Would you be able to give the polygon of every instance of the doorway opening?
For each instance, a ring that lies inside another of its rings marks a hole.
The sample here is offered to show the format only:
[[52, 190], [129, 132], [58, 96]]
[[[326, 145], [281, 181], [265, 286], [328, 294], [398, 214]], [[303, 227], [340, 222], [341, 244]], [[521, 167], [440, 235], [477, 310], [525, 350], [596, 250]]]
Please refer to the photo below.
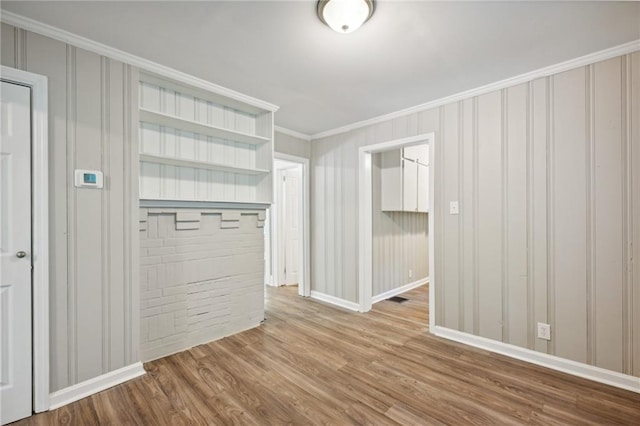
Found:
[[[399, 152], [398, 167], [402, 168], [402, 149], [423, 145], [428, 145], [428, 170], [424, 170], [427, 174], [420, 186], [427, 187], [427, 194], [426, 207], [423, 199], [421, 207], [417, 207], [420, 200], [416, 199], [416, 205], [407, 205], [406, 208], [418, 209], [428, 211], [428, 259], [422, 260], [428, 263], [429, 295], [429, 317], [430, 329], [434, 326], [435, 311], [434, 255], [435, 238], [434, 225], [434, 199], [436, 195], [434, 191], [434, 163], [436, 147], [434, 133], [429, 133], [361, 147], [359, 151], [359, 258], [358, 292], [359, 310], [365, 312], [371, 310], [373, 303], [379, 299], [374, 300], [373, 289], [373, 267], [374, 261], [373, 254], [373, 216], [374, 210], [373, 197], [373, 182], [374, 156], [378, 153]], [[402, 178], [396, 181], [391, 179], [388, 187], [381, 186], [381, 191], [394, 191], [402, 196], [391, 202], [397, 204], [394, 208], [403, 209], [402, 193], [411, 193], [416, 192], [419, 178], [416, 169], [416, 187], [410, 186], [406, 191], [402, 184]], [[409, 282], [403, 291], [409, 290], [409, 286], [418, 286], [418, 282]], [[397, 295], [388, 293], [389, 296]]]
[[429, 165], [428, 144], [424, 143], [372, 154], [372, 211], [373, 247], [372, 304], [387, 300], [403, 302], [399, 295], [424, 285], [428, 282], [428, 233]]
[[309, 214], [309, 159], [276, 153], [274, 161], [274, 190], [273, 203], [268, 212], [265, 233], [265, 283], [273, 287], [298, 285], [298, 295], [309, 297], [310, 291]]

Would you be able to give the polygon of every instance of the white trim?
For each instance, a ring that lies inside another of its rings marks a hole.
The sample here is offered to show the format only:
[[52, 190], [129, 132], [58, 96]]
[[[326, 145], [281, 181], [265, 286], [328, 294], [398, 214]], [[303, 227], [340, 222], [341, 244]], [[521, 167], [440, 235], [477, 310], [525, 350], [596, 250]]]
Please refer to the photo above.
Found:
[[12, 81], [30, 87], [32, 100], [31, 110], [32, 120], [32, 235], [33, 292], [32, 297], [33, 337], [33, 408], [36, 413], [49, 410], [49, 283], [48, 182], [48, 102], [47, 77], [4, 66], [1, 66], [0, 77], [6, 81]]
[[374, 304], [387, 299], [409, 291], [424, 285], [430, 281], [428, 277], [407, 284], [397, 288], [389, 290], [378, 295], [372, 297], [372, 304]]
[[360, 309], [360, 305], [357, 303], [323, 293], [311, 289], [310, 296], [311, 298], [316, 300], [340, 307], [345, 309], [358, 312]]
[[[301, 282], [298, 287], [298, 293], [300, 296], [309, 297], [311, 293], [311, 286], [310, 233], [310, 160], [306, 158], [283, 153], [274, 152], [274, 159], [284, 160], [300, 164], [302, 165], [302, 197], [303, 203], [302, 220], [303, 228], [302, 251], [303, 252], [301, 268], [303, 272], [301, 276]], [[271, 247], [271, 284], [277, 286], [277, 249], [276, 251], [277, 238], [276, 234], [277, 230], [277, 221], [270, 217]], [[275, 171], [273, 174], [275, 180]], [[273, 208], [271, 212], [276, 211]]]
[[471, 346], [483, 349], [510, 357], [565, 373], [613, 386], [635, 392], [640, 393], [640, 378], [616, 372], [547, 354], [505, 343], [466, 333], [450, 329], [437, 325], [433, 331], [435, 335], [441, 337]]
[[10, 25], [52, 38], [72, 45], [119, 61], [182, 83], [221, 95], [253, 106], [268, 111], [276, 112], [280, 107], [254, 98], [174, 69], [89, 39], [41, 22], [2, 9], [0, 21]]
[[[373, 211], [372, 198], [372, 153], [385, 151], [426, 142], [430, 145], [430, 158], [434, 159], [434, 149], [435, 135], [433, 132], [361, 147], [359, 151], [358, 163], [359, 175], [358, 191], [359, 197], [358, 213], [359, 221], [358, 244], [358, 295], [360, 312], [368, 312], [372, 306], [372, 267], [373, 263], [372, 244], [372, 215]], [[434, 243], [434, 235], [432, 223], [433, 214], [429, 213], [429, 274], [433, 277], [434, 265], [433, 259]], [[430, 206], [429, 211], [434, 212], [433, 201], [434, 197], [433, 186], [433, 171], [435, 163], [432, 159], [430, 170]], [[430, 298], [430, 320], [435, 317], [433, 304], [434, 296], [434, 283], [432, 279], [429, 290]]]
[[592, 53], [583, 56], [512, 77], [472, 89], [397, 111], [357, 122], [311, 135], [311, 141], [347, 132], [364, 127], [445, 105], [472, 97], [509, 87], [576, 68], [630, 53], [640, 50], [640, 39]]
[[279, 126], [275, 125], [274, 130], [277, 132], [307, 141], [311, 141], [311, 135], [306, 134], [293, 130]]
[[435, 261], [435, 244], [436, 238], [440, 238], [436, 235], [435, 224], [435, 213], [436, 215], [435, 202], [436, 195], [435, 188], [435, 169], [441, 165], [437, 162], [436, 152], [439, 147], [436, 147], [436, 139], [432, 132], [429, 147], [430, 168], [429, 166], [429, 203], [428, 226], [429, 252], [429, 276], [430, 280], [429, 285], [429, 329], [434, 330], [436, 323], [436, 295], [435, 290], [436, 284]]
[[63, 406], [87, 397], [145, 374], [146, 373], [141, 362], [137, 362], [130, 365], [110, 372], [85, 381], [58, 391], [51, 393], [50, 398], [51, 405], [49, 409], [53, 410]]

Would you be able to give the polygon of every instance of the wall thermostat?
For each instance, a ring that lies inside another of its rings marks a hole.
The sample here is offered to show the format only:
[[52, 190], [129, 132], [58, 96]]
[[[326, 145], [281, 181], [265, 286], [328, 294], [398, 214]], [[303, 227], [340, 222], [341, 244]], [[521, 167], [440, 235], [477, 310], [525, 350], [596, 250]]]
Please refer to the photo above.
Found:
[[81, 188], [79, 187], [90, 188], [103, 188], [103, 174], [101, 171], [89, 170], [79, 170], [75, 170], [75, 186]]

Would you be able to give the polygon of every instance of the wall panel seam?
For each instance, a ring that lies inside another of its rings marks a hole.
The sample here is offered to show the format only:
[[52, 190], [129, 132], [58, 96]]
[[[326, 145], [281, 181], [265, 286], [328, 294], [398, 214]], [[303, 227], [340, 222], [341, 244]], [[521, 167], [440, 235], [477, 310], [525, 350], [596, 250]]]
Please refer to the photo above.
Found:
[[502, 342], [510, 342], [509, 317], [509, 284], [508, 273], [510, 261], [509, 246], [509, 237], [508, 220], [509, 216], [508, 193], [509, 189], [508, 146], [508, 88], [501, 90], [501, 131], [500, 135], [501, 155], [501, 202], [500, 217], [502, 237], [501, 252], [501, 258], [502, 324]]
[[622, 250], [623, 259], [622, 268], [623, 287], [622, 292], [623, 337], [622, 342], [622, 371], [627, 374], [632, 374], [633, 370], [632, 366], [633, 352], [632, 344], [633, 340], [632, 326], [633, 322], [633, 292], [630, 254], [632, 249], [633, 214], [631, 201], [632, 197], [631, 189], [632, 185], [632, 155], [630, 143], [631, 104], [630, 81], [630, 57], [626, 55], [621, 57], [621, 94], [622, 100], [621, 105], [622, 155], [622, 181], [623, 185], [622, 198], [623, 230], [622, 241], [623, 245]]
[[77, 71], [76, 66], [76, 48], [67, 44], [67, 78], [66, 97], [67, 119], [66, 125], [67, 129], [67, 187], [68, 209], [68, 277], [69, 281], [67, 323], [69, 340], [68, 346], [69, 385], [75, 384], [77, 379], [78, 364], [77, 355], [77, 310], [76, 306], [77, 294], [76, 242], [77, 232], [77, 222], [75, 218], [77, 207], [75, 188], [72, 184], [70, 176], [76, 165], [76, 125], [77, 121], [76, 92]]
[[554, 188], [555, 180], [555, 157], [554, 152], [555, 148], [554, 97], [554, 78], [551, 76], [546, 78], [547, 83], [546, 88], [547, 134], [546, 141], [547, 145], [546, 149], [547, 171], [546, 181], [547, 211], [547, 306], [547, 320], [551, 327], [553, 334], [546, 351], [550, 354], [555, 355], [555, 337], [556, 333], [555, 328], [556, 323], [555, 316], [555, 192]]
[[594, 104], [595, 90], [595, 83], [594, 66], [589, 64], [586, 68], [586, 104], [585, 119], [588, 148], [586, 152], [586, 209], [587, 237], [586, 258], [587, 316], [587, 364], [596, 365], [597, 361], [596, 322], [596, 265], [596, 238], [595, 231], [596, 221], [595, 188], [596, 182], [595, 155], [595, 108]]
[[479, 223], [478, 213], [479, 207], [479, 198], [478, 194], [479, 188], [479, 152], [478, 141], [479, 127], [478, 106], [479, 98], [474, 96], [472, 106], [472, 117], [473, 121], [472, 126], [472, 137], [473, 151], [472, 155], [473, 173], [473, 227], [474, 231], [473, 240], [473, 269], [474, 273], [473, 286], [474, 289], [473, 298], [474, 313], [473, 311], [474, 322], [473, 326], [474, 334], [479, 335], [479, 242], [479, 231], [478, 227]]
[[[458, 296], [459, 330], [465, 330], [465, 317], [464, 313], [465, 307], [464, 282], [464, 222], [466, 206], [463, 205], [458, 218], [458, 229], [459, 233], [458, 244]], [[464, 194], [463, 156], [464, 118], [464, 106], [463, 101], [459, 101], [457, 110], [458, 114], [458, 167], [458, 192], [457, 199], [462, 201]]]
[[532, 198], [534, 193], [533, 164], [534, 159], [533, 146], [533, 107], [532, 82], [527, 82], [526, 105], [526, 157], [526, 230], [527, 228], [525, 245], [527, 249], [526, 281], [527, 297], [528, 301], [527, 306], [527, 328], [526, 332], [528, 348], [533, 350], [535, 347], [533, 329], [535, 310], [535, 294], [534, 290], [535, 276], [534, 258], [535, 246], [533, 235], [535, 235], [534, 222], [533, 218], [534, 214]]
[[[135, 146], [132, 139], [132, 128], [133, 124], [131, 120], [132, 109], [131, 104], [132, 100], [131, 79], [131, 66], [127, 65], [123, 65], [124, 69], [123, 76], [123, 98], [124, 102], [123, 109], [123, 129], [124, 133], [123, 138], [124, 188], [123, 192], [124, 220], [123, 239], [126, 243], [123, 251], [125, 272], [124, 276], [125, 280], [123, 287], [124, 311], [124, 360], [127, 365], [134, 361], [133, 352], [132, 332], [131, 329], [133, 325], [131, 318], [132, 314], [131, 310], [133, 293], [132, 290], [132, 284], [137, 277], [132, 277], [132, 229], [131, 222], [133, 218], [131, 215], [131, 205], [130, 200], [133, 195], [132, 190], [133, 181], [131, 173], [132, 166], [131, 155], [132, 147]], [[139, 84], [136, 80], [135, 84]], [[137, 103], [137, 99], [133, 100]]]
[[17, 69], [26, 70], [28, 69], [27, 58], [27, 31], [23, 29], [15, 27], [14, 32], [15, 30], [14, 45], [14, 56], [15, 64]]
[[102, 246], [101, 266], [102, 270], [102, 307], [103, 311], [102, 320], [102, 351], [103, 355], [102, 364], [103, 374], [111, 370], [110, 350], [111, 336], [110, 326], [111, 322], [110, 307], [110, 274], [109, 267], [111, 263], [110, 240], [110, 210], [109, 195], [111, 191], [110, 154], [110, 88], [109, 81], [110, 75], [109, 70], [110, 62], [106, 57], [101, 57], [101, 127], [101, 168], [105, 177], [105, 187], [102, 191], [102, 209], [101, 226], [102, 236], [101, 240]]
[[[445, 200], [445, 175], [443, 169], [445, 158], [445, 144], [444, 131], [445, 125], [444, 121], [445, 113], [445, 109], [443, 105], [439, 109], [439, 115], [438, 117], [440, 134], [438, 138], [438, 156], [437, 163], [434, 165], [435, 169], [434, 177], [439, 184], [439, 193], [436, 199], [437, 205], [441, 206], [437, 210], [436, 222], [437, 224], [435, 228], [439, 230], [438, 235], [442, 235], [444, 230]], [[441, 237], [436, 240], [439, 253], [436, 263], [439, 272], [440, 290], [436, 292], [436, 298], [439, 303], [436, 308], [437, 319], [439, 324], [443, 324], [445, 319], [445, 294], [444, 287], [445, 279], [444, 256], [444, 238]], [[435, 239], [436, 231], [433, 236]]]

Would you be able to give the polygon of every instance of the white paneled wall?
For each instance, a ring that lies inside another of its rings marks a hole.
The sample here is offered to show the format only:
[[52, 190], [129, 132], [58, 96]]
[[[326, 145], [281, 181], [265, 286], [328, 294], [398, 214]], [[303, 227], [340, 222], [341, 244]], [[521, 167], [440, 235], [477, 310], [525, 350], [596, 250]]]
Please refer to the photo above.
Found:
[[[435, 131], [438, 156], [431, 162], [435, 169], [435, 229], [428, 231], [435, 240], [435, 270], [429, 272], [436, 285], [436, 321], [438, 325], [640, 377], [640, 269], [636, 260], [640, 257], [640, 95], [640, 51], [421, 112], [317, 140], [312, 142], [312, 290], [357, 302], [357, 231], [357, 153], [360, 146]], [[552, 341], [537, 339], [535, 328], [537, 321], [551, 324]], [[460, 215], [449, 215], [445, 208], [450, 201], [460, 201]], [[385, 256], [401, 256], [402, 250], [394, 249]]]
[[308, 140], [301, 139], [287, 134], [276, 131], [274, 135], [274, 152], [292, 155], [304, 158], [310, 158], [311, 152], [311, 142]]
[[[46, 76], [48, 80], [49, 149], [50, 357], [50, 391], [55, 392], [139, 361], [138, 230], [137, 166], [138, 162], [137, 107], [138, 70], [127, 65], [44, 36], [2, 24], [2, 64]], [[99, 190], [74, 187], [73, 177], [75, 168], [102, 170], [105, 178], [105, 187]]]

